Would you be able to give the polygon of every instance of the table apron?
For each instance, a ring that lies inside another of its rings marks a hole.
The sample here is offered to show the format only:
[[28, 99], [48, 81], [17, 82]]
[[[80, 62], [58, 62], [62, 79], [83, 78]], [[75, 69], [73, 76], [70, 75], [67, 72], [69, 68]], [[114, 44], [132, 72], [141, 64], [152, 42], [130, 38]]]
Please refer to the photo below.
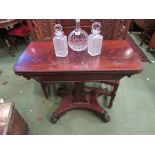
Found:
[[97, 73], [91, 74], [93, 73], [89, 74], [91, 73], [84, 74], [86, 73], [80, 74], [77, 73], [73, 74], [60, 74], [40, 75], [42, 74], [38, 75], [33, 75], [31, 74], [27, 75], [29, 74], [21, 75], [28, 79], [32, 79], [31, 78], [37, 81], [43, 82], [41, 81], [48, 82], [68, 82], [72, 81], [77, 82], [94, 81], [112, 80], [119, 80], [125, 76], [131, 77], [130, 76], [132, 75], [130, 74], [121, 74], [123, 73], [117, 74], [105, 74]]

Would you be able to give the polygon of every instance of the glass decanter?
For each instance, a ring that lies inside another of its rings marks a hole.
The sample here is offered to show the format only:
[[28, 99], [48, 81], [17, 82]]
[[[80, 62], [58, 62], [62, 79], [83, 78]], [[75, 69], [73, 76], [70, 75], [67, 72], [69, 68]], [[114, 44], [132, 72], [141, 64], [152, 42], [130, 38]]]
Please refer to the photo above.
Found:
[[100, 34], [101, 30], [100, 32], [101, 24], [98, 22], [94, 22], [92, 25], [92, 30], [90, 31], [93, 33], [89, 35], [88, 40], [88, 53], [92, 56], [100, 55], [101, 53], [102, 46], [103, 36]]
[[68, 40], [68, 44], [71, 49], [75, 51], [84, 51], [87, 47], [88, 36], [87, 32], [81, 29], [80, 26], [80, 19], [76, 19], [76, 29], [72, 31], [69, 35]]
[[68, 53], [68, 50], [67, 37], [62, 30], [62, 26], [60, 24], [56, 24], [54, 27], [55, 33], [55, 35], [53, 39], [53, 42], [56, 56], [59, 57], [66, 57]]

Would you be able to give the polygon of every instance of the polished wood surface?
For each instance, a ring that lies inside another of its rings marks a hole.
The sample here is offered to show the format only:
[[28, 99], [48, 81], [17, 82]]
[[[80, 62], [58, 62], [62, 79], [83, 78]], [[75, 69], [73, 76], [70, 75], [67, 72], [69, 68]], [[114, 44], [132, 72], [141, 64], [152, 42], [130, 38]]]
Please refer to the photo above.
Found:
[[[82, 52], [78, 52], [72, 51], [70, 48], [69, 53], [69, 55], [65, 58], [57, 58], [55, 55], [53, 46], [52, 42], [49, 41], [45, 42], [33, 42], [28, 46], [19, 59], [14, 68], [15, 72], [18, 74], [22, 74], [26, 73], [37, 74], [38, 72], [44, 74], [48, 73], [49, 74], [56, 73], [58, 74], [56, 75], [66, 73], [64, 74], [75, 72], [79, 74], [96, 72], [104, 74], [105, 73], [121, 73], [119, 72], [126, 73], [138, 73], [142, 70], [143, 66], [141, 62], [138, 57], [134, 51], [130, 46], [127, 41], [123, 40], [117, 40], [109, 41], [103, 41], [103, 45], [102, 52], [100, 56], [93, 57], [88, 54], [87, 51]], [[68, 79], [69, 81], [69, 76]]]
[[44, 94], [46, 95], [46, 86], [55, 81], [60, 82], [74, 82], [74, 88], [73, 92], [69, 92], [63, 89], [58, 89], [57, 94], [62, 96], [63, 98], [62, 104], [54, 112], [51, 118], [52, 123], [56, 123], [61, 116], [65, 113], [70, 110], [77, 109], [85, 109], [90, 110], [97, 114], [101, 117], [104, 122], [110, 121], [110, 118], [108, 114], [97, 102], [96, 97], [98, 96], [98, 92], [90, 89], [90, 93], [86, 93], [84, 89], [84, 81], [98, 81], [115, 80], [119, 80], [125, 76], [129, 76], [140, 73], [143, 69], [143, 63], [142, 63], [134, 50], [134, 45], [125, 40], [109, 40], [103, 41], [103, 45], [102, 52], [100, 56], [93, 57], [88, 54], [87, 51], [80, 52], [76, 52], [69, 49], [69, 53], [67, 57], [63, 58], [57, 58], [55, 55], [53, 45], [51, 41], [37, 42], [31, 42], [20, 57], [17, 62], [14, 66], [14, 70], [17, 75], [21, 75], [28, 79], [33, 79], [39, 82], [44, 90]]

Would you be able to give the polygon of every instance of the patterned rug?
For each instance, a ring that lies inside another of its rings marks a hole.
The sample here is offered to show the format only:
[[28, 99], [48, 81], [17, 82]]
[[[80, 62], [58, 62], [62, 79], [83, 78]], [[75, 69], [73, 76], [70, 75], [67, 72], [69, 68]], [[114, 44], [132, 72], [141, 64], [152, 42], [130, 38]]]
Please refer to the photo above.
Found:
[[132, 38], [128, 35], [127, 38], [126, 38], [129, 43], [137, 54], [141, 61], [143, 62], [147, 62], [152, 63], [150, 61], [140, 48], [139, 48], [137, 44], [136, 46], [136, 44]]

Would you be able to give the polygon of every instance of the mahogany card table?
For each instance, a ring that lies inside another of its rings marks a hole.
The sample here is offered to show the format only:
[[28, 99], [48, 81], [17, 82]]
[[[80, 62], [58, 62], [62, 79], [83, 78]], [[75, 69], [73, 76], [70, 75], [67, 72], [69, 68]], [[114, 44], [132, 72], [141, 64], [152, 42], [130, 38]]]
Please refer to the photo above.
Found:
[[99, 116], [105, 122], [110, 122], [110, 117], [105, 109], [98, 104], [96, 99], [99, 93], [94, 90], [89, 91], [86, 92], [84, 88], [84, 83], [90, 81], [98, 81], [96, 82], [111, 80], [119, 80], [126, 76], [130, 77], [135, 74], [142, 72], [143, 68], [143, 64], [133, 48], [134, 44], [130, 44], [127, 40], [104, 40], [103, 43], [102, 51], [101, 55], [93, 57], [88, 54], [87, 50], [80, 52], [73, 51], [69, 48], [69, 54], [64, 58], [59, 58], [55, 56], [54, 48], [52, 41], [48, 41], [40, 42], [42, 41], [35, 42], [31, 42], [22, 54], [14, 66], [14, 71], [16, 75], [22, 76], [28, 79], [33, 79], [41, 83], [45, 95], [47, 98], [47, 87], [50, 83], [59, 82], [74, 82], [74, 90], [71, 92], [65, 90], [61, 88], [57, 89], [57, 94], [62, 96], [63, 100], [61, 104], [53, 113], [51, 120], [55, 124], [63, 114], [70, 110], [77, 109], [83, 109], [90, 110]]

